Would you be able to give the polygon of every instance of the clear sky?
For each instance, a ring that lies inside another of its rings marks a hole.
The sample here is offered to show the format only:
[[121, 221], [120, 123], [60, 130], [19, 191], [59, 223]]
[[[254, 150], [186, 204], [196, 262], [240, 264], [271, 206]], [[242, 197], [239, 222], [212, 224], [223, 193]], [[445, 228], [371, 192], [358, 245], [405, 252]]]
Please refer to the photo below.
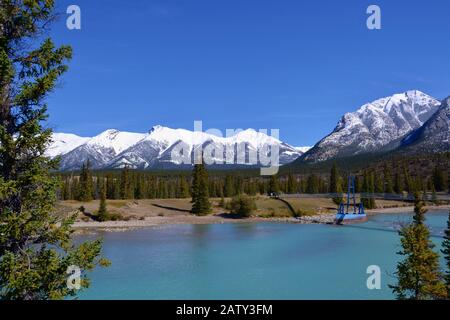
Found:
[[[144, 133], [156, 124], [193, 130], [193, 120], [203, 120], [205, 128], [280, 128], [280, 139], [297, 146], [312, 145], [333, 129], [341, 116], [372, 100], [411, 89], [418, 89], [440, 99], [450, 95], [450, 0], [370, 0], [157, 0], [56, 0], [62, 18], [53, 27], [52, 35], [58, 44], [71, 44], [75, 55], [59, 88], [49, 99], [50, 124], [56, 131], [91, 136], [110, 128]], [[366, 9], [371, 4], [380, 5], [382, 15], [382, 30], [368, 30], [366, 26]], [[71, 3], [81, 7], [82, 29], [69, 31], [66, 27], [66, 9]]]

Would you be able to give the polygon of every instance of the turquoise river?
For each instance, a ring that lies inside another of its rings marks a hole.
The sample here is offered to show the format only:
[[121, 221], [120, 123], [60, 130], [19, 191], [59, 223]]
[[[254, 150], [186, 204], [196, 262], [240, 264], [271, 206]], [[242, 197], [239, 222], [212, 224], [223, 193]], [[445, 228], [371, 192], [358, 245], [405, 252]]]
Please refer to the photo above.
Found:
[[[371, 216], [369, 222], [350, 226], [312, 225], [274, 223], [232, 223], [209, 225], [182, 225], [133, 230], [124, 232], [107, 232], [86, 236], [76, 236], [76, 242], [101, 236], [104, 240], [104, 255], [113, 262], [110, 267], [97, 269], [89, 275], [92, 280], [91, 287], [79, 295], [80, 299], [393, 299], [389, 285], [395, 282], [393, 275], [399, 256], [395, 253], [401, 248], [397, 231], [400, 225], [411, 220], [412, 214], [399, 214], [382, 214]], [[448, 214], [446, 210], [430, 211], [427, 215], [427, 222], [437, 249], [439, 251]], [[381, 290], [371, 290], [367, 289], [367, 267], [375, 264], [381, 268]]]

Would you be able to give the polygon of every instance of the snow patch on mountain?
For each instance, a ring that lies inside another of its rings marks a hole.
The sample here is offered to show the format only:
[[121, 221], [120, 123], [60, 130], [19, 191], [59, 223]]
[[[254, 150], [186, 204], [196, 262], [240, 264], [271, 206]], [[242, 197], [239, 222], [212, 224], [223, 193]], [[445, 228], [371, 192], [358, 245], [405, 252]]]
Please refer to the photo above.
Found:
[[441, 103], [437, 100], [426, 94], [417, 90], [413, 90], [397, 94], [368, 103], [362, 106], [355, 112], [345, 114], [338, 123], [334, 130], [317, 144], [302, 157], [303, 160], [315, 162], [320, 161], [324, 161], [336, 157], [341, 157], [370, 152], [376, 152], [381, 150], [385, 147], [423, 125], [437, 110]]
[[[265, 145], [277, 145], [279, 149], [280, 164], [285, 164], [296, 160], [303, 152], [267, 134], [250, 129], [237, 131], [231, 137], [225, 137], [205, 132], [198, 132], [181, 129], [174, 129], [162, 126], [155, 126], [147, 134], [124, 132], [111, 129], [106, 131], [95, 137], [89, 139], [84, 143], [78, 144], [71, 149], [68, 147], [62, 155], [61, 170], [71, 170], [78, 169], [85, 161], [89, 160], [93, 168], [98, 169], [132, 167], [130, 168], [142, 169], [177, 166], [181, 163], [172, 157], [172, 151], [181, 144], [187, 152], [193, 156], [195, 147], [200, 146], [204, 148], [208, 146], [217, 150], [236, 150], [237, 146], [244, 146], [246, 159], [249, 159], [249, 153], [260, 149]], [[220, 155], [217, 155], [217, 160], [221, 159]], [[56, 150], [53, 155], [57, 154]]]
[[46, 155], [51, 158], [68, 153], [74, 149], [92, 139], [88, 137], [81, 137], [73, 134], [59, 133], [53, 133], [52, 138], [52, 142], [47, 150]]

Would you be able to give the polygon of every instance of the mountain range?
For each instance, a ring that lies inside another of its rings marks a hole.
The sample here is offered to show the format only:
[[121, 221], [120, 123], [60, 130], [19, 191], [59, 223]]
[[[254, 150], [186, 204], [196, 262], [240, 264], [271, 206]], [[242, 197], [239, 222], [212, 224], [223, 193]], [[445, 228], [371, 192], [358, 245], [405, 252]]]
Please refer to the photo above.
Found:
[[[176, 129], [160, 126], [155, 126], [147, 133], [139, 133], [123, 132], [113, 129], [107, 130], [96, 136], [91, 138], [80, 137], [73, 134], [55, 133], [47, 153], [49, 157], [61, 156], [60, 171], [78, 170], [89, 159], [92, 169], [117, 169], [127, 167], [135, 169], [166, 169], [179, 168], [183, 166], [190, 167], [194, 160], [194, 150], [196, 146], [201, 146], [204, 150], [208, 147], [218, 150], [223, 150], [223, 154], [214, 154], [215, 160], [226, 159], [226, 152], [234, 151], [233, 163], [222, 164], [230, 168], [258, 166], [258, 161], [252, 162], [248, 155], [253, 152], [259, 157], [263, 146], [267, 144], [277, 146], [279, 150], [279, 159], [280, 165], [290, 163], [302, 155], [307, 148], [296, 148], [266, 134], [252, 129], [241, 131], [234, 135], [226, 138], [203, 132], [195, 132], [183, 129]], [[180, 159], [173, 159], [172, 154], [174, 149], [181, 146], [188, 152], [189, 164], [180, 162]], [[245, 155], [245, 158], [239, 158], [238, 154]]]
[[[241, 131], [230, 137], [225, 138], [203, 132], [195, 132], [183, 129], [173, 129], [161, 126], [155, 126], [147, 133], [139, 133], [123, 132], [111, 129], [91, 138], [62, 133], [54, 133], [52, 143], [47, 152], [49, 157], [61, 156], [61, 171], [78, 170], [83, 163], [89, 160], [93, 169], [118, 169], [126, 166], [135, 169], [172, 169], [192, 166], [173, 158], [173, 151], [181, 146], [188, 152], [187, 158], [193, 162], [196, 147], [200, 146], [204, 149], [212, 146], [217, 150], [224, 150], [213, 156], [218, 160], [225, 159], [227, 150], [232, 150], [236, 153], [231, 163], [226, 163], [226, 168], [257, 166], [259, 164], [250, 162], [249, 155], [256, 153], [260, 157], [260, 151], [265, 144], [276, 145], [279, 149], [279, 164], [284, 165], [292, 162], [315, 163], [337, 158], [343, 158], [358, 155], [376, 153], [401, 152], [406, 154], [443, 152], [450, 151], [450, 98], [440, 101], [418, 90], [412, 90], [376, 100], [365, 104], [355, 111], [343, 115], [334, 130], [312, 147], [294, 147], [284, 142], [252, 129]], [[245, 156], [244, 161], [237, 157], [238, 146], [244, 146]]]

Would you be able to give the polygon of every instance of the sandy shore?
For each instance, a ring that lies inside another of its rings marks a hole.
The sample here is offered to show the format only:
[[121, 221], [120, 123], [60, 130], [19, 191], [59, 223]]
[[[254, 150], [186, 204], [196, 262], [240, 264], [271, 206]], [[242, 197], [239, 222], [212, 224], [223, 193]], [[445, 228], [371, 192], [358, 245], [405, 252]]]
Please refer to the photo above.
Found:
[[[387, 208], [380, 209], [366, 210], [366, 213], [369, 215], [379, 214], [382, 213], [386, 214], [387, 213], [391, 213], [396, 214], [394, 213], [410, 212], [414, 212], [414, 206], [407, 206], [403, 207]], [[430, 211], [437, 210], [446, 210], [450, 209], [450, 205], [443, 205], [439, 206], [426, 206], [426, 209]]]
[[[329, 224], [334, 222], [335, 214], [317, 214], [319, 215], [306, 216], [299, 218], [269, 218], [253, 217], [245, 219], [236, 219], [224, 217], [223, 215], [211, 215], [202, 217], [190, 215], [181, 215], [169, 217], [147, 217], [142, 220], [116, 221], [100, 222], [77, 222], [72, 226], [79, 231], [92, 231], [96, 230], [109, 231], [125, 231], [130, 229], [154, 227], [168, 225], [180, 225], [193, 224], [191, 225], [208, 224], [239, 223], [259, 223], [263, 222], [284, 223], [315, 224]], [[413, 212], [414, 208], [412, 205], [407, 207], [389, 208], [367, 210], [367, 214], [370, 215], [409, 212]], [[431, 206], [427, 207], [430, 211], [435, 210], [443, 210], [450, 209], [450, 205], [444, 205], [439, 207]]]
[[129, 229], [151, 227], [166, 225], [179, 225], [190, 224], [194, 225], [209, 224], [238, 223], [253, 223], [268, 222], [291, 223], [300, 223], [299, 219], [293, 218], [265, 218], [255, 217], [240, 219], [225, 218], [218, 215], [212, 215], [203, 217], [188, 215], [184, 216], [166, 217], [147, 217], [143, 220], [118, 221], [98, 222], [77, 222], [72, 226], [76, 229], [101, 229], [106, 230], [110, 229], [112, 231], [120, 229]]

